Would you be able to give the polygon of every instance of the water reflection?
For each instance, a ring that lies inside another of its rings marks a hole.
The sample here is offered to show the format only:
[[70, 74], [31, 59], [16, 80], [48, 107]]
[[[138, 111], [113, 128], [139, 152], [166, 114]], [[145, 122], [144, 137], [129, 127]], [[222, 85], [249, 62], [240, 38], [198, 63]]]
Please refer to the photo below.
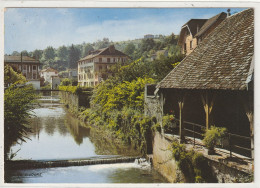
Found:
[[[58, 103], [59, 99], [59, 95], [47, 96], [46, 93], [39, 100], [39, 104], [33, 112], [36, 115], [29, 122], [27, 126], [31, 128], [32, 132], [28, 134], [28, 138], [32, 139], [25, 142], [20, 145], [17, 144], [12, 147], [12, 150], [15, 151], [20, 150], [17, 155], [14, 159], [31, 159], [35, 160], [60, 159], [85, 158], [96, 156], [98, 155], [95, 152], [95, 148], [92, 142], [88, 138], [90, 130], [87, 128], [80, 126], [79, 122], [74, 118], [67, 112], [63, 108], [62, 104]], [[56, 101], [53, 103], [51, 102]]]

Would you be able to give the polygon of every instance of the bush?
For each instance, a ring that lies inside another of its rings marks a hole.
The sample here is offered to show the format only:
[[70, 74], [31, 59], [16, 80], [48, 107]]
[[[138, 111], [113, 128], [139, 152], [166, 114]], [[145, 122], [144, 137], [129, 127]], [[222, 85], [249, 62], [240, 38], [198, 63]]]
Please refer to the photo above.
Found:
[[205, 136], [203, 140], [203, 142], [208, 149], [210, 150], [214, 150], [215, 146], [221, 144], [221, 139], [225, 137], [227, 132], [227, 129], [223, 127], [219, 127], [211, 126], [211, 128], [206, 131]]

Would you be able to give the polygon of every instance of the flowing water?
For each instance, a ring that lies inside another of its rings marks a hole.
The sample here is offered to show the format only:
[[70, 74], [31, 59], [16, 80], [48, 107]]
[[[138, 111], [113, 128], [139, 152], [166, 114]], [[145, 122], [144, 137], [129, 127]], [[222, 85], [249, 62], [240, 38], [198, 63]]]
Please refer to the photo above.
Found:
[[[79, 121], [68, 113], [60, 102], [59, 96], [57, 92], [49, 92], [42, 95], [37, 106], [33, 111], [34, 116], [30, 121], [28, 126], [32, 129], [32, 133], [27, 136], [31, 139], [23, 143], [14, 145], [11, 149], [16, 155], [12, 160], [22, 160], [26, 159], [39, 160], [51, 160], [74, 159], [99, 158], [120, 155], [129, 155], [130, 149], [117, 147], [112, 143], [108, 143], [107, 140], [93, 129], [81, 126]], [[11, 170], [5, 169], [5, 181], [9, 183], [162, 183], [166, 181], [153, 170], [147, 162], [138, 160], [134, 163], [129, 163], [107, 164], [82, 166], [62, 167], [39, 169], [15, 170]]]

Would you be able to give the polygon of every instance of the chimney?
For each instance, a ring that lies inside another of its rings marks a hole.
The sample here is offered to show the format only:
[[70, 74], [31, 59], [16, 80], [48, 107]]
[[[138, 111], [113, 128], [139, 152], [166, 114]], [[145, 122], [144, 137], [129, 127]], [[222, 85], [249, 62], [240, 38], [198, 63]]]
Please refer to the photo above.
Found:
[[228, 14], [227, 12], [227, 17], [229, 17], [231, 15], [230, 10], [230, 9], [227, 10]]
[[109, 52], [111, 53], [115, 53], [115, 49], [114, 45], [110, 45], [109, 48]]

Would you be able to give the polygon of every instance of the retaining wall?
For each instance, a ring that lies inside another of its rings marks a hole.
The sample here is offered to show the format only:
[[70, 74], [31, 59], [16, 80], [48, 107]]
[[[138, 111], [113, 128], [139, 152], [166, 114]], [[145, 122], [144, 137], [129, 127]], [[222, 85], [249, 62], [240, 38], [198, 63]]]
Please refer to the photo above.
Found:
[[79, 110], [80, 106], [81, 107], [89, 108], [90, 106], [90, 102], [91, 92], [83, 92], [79, 94], [74, 94], [70, 92], [66, 91], [60, 91], [61, 101], [63, 103], [66, 105], [68, 105], [68, 108], [73, 109]]
[[[163, 135], [157, 131], [154, 136], [153, 153], [153, 166], [155, 170], [156, 170], [170, 182], [174, 183], [181, 182], [186, 182], [185, 177], [181, 171], [179, 170], [176, 162], [173, 158], [171, 150], [171, 146], [172, 142], [176, 140], [175, 136], [171, 135]], [[243, 182], [245, 177], [249, 177], [249, 175], [253, 173], [249, 165], [244, 165], [244, 169], [242, 164], [236, 164], [224, 159], [219, 158], [221, 157], [212, 156], [202, 153], [207, 160], [210, 169], [208, 173], [212, 174], [214, 178], [214, 182], [208, 182], [209, 183], [215, 183], [215, 182], [222, 183], [226, 183]], [[192, 146], [186, 145], [187, 149], [192, 148]]]

